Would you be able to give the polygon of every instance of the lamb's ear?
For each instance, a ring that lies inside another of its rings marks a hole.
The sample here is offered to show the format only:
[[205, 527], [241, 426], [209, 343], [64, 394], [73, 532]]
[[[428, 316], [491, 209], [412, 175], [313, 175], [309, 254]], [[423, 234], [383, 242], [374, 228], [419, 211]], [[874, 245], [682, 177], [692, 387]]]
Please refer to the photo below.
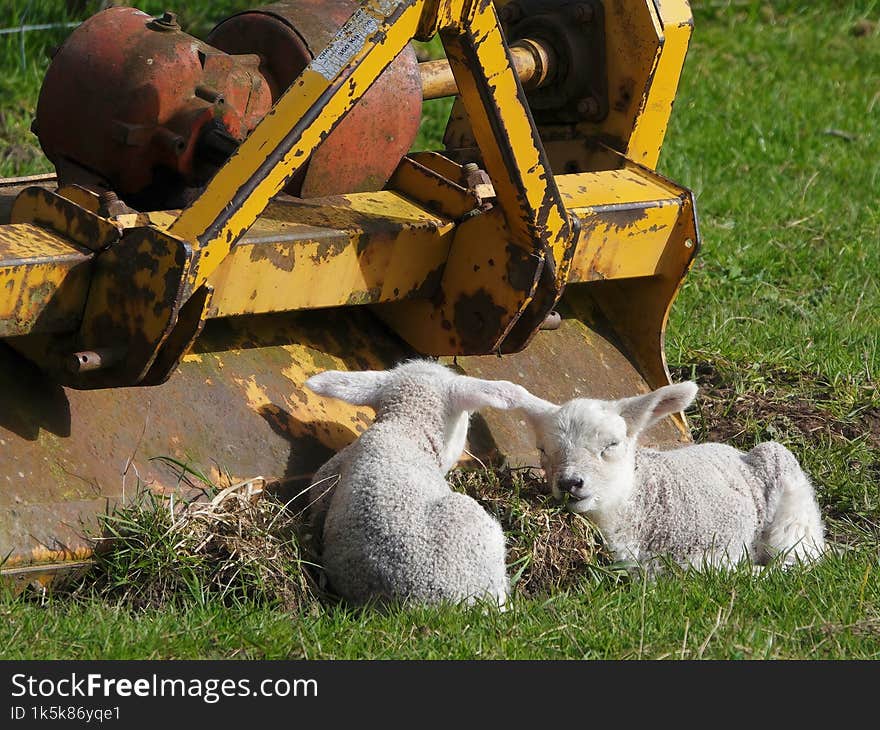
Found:
[[626, 423], [628, 436], [633, 438], [650, 426], [669, 414], [683, 410], [692, 402], [698, 391], [698, 386], [689, 380], [681, 383], [665, 386], [645, 395], [627, 398], [616, 401], [617, 410]]
[[506, 410], [517, 409], [523, 411], [530, 420], [537, 419], [559, 410], [559, 406], [534, 395], [520, 385], [504, 380], [484, 380], [462, 376], [453, 381], [454, 394], [453, 406], [465, 411], [474, 411], [487, 407]]
[[383, 386], [389, 376], [388, 371], [364, 371], [358, 372], [336, 371], [325, 371], [311, 377], [305, 381], [305, 386], [320, 395], [335, 398], [356, 405], [374, 406]]
[[458, 411], [475, 411], [488, 407], [506, 410], [519, 407], [530, 395], [526, 389], [519, 385], [508, 381], [498, 380], [486, 380], [465, 376], [459, 376], [451, 382], [449, 395], [451, 408]]

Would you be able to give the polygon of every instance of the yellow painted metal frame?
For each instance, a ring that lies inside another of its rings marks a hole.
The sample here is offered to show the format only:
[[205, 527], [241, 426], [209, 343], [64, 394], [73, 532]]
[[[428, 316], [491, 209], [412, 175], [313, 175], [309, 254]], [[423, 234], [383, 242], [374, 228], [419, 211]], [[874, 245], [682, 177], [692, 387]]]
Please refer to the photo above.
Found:
[[[682, 189], [645, 182], [659, 152], [690, 31], [690, 16], [686, 1], [611, 3], [606, 8], [610, 85], [623, 88], [623, 72], [644, 85], [638, 105], [613, 104], [601, 134], [622, 139], [627, 151], [608, 149], [600, 154], [615, 161], [606, 169], [570, 176], [577, 184], [551, 172], [551, 162], [566, 146], [587, 149], [575, 137], [563, 144], [551, 129], [553, 155], [546, 154], [492, 4], [487, 0], [366, 0], [318, 55], [186, 210], [102, 219], [89, 196], [63, 190], [71, 200], [36, 189], [25, 191], [16, 203], [13, 220], [48, 227], [97, 253], [89, 265], [89, 287], [81, 302], [82, 286], [68, 286], [67, 299], [82, 307], [82, 323], [68, 349], [119, 349], [118, 364], [74, 379], [78, 388], [161, 382], [211, 316], [356, 304], [376, 304], [375, 312], [417, 350], [435, 356], [516, 351], [527, 344], [569, 283], [661, 276], [661, 261], [682, 216], [693, 215]], [[409, 40], [440, 33], [483, 164], [494, 186], [493, 206], [481, 211], [462, 178], [462, 167], [440, 156], [421, 155], [404, 161], [389, 185], [404, 192], [341, 196], [338, 201], [277, 205], [264, 215], [271, 200]], [[614, 218], [614, 198], [640, 213], [630, 221]], [[694, 222], [689, 256], [671, 276], [683, 277], [698, 242]], [[23, 285], [24, 267], [4, 273], [17, 286]], [[664, 288], [671, 298], [653, 306], [665, 314], [676, 289]], [[45, 274], [48, 288], [61, 288], [55, 272]], [[641, 173], [633, 172], [631, 157], [641, 164]], [[632, 53], [631, 69], [620, 59]]]

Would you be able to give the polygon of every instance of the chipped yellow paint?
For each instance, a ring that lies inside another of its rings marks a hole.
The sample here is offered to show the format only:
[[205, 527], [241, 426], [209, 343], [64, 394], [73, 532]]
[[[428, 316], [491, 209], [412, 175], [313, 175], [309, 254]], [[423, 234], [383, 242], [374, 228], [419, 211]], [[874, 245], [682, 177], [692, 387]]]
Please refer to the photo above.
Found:
[[67, 322], [69, 327], [75, 326], [87, 293], [92, 253], [32, 224], [11, 224], [0, 227], [0, 336], [6, 337], [48, 331], [60, 322]]
[[8, 556], [3, 563], [3, 573], [6, 574], [7, 570], [21, 566], [28, 565], [50, 564], [62, 561], [82, 561], [90, 557], [92, 553], [91, 549], [83, 547], [70, 550], [54, 550], [42, 545], [32, 549], [27, 556]]
[[87, 249], [95, 251], [102, 250], [119, 239], [120, 227], [114, 222], [100, 216], [75, 202], [42, 187], [32, 186], [22, 190], [13, 203], [10, 215], [10, 223], [30, 223], [54, 232]]
[[4, 567], [0, 573], [0, 581], [11, 589], [14, 595], [32, 587], [47, 588], [62, 575], [73, 576], [87, 571], [92, 565], [91, 561], [81, 558], [75, 558], [64, 552], [56, 553], [47, 563], [35, 565], [23, 565], [19, 567], [11, 567], [19, 564], [20, 561], [4, 563]]
[[685, 190], [637, 167], [557, 176], [556, 179], [563, 198], [570, 209], [591, 208], [599, 206], [661, 202], [678, 199]]
[[[301, 386], [307, 378], [328, 368], [315, 368], [313, 364], [304, 368], [299, 359], [294, 359], [292, 364], [282, 370], [282, 374], [297, 385], [296, 396], [287, 400], [290, 414], [303, 424], [310, 424], [314, 426], [323, 443], [336, 450], [344, 447], [362, 433], [375, 415], [371, 408], [364, 406], [355, 406], [335, 399], [322, 397]], [[344, 360], [337, 359], [336, 369], [347, 369]], [[332, 429], [327, 426], [329, 422], [341, 428]]]
[[131, 228], [141, 226], [151, 225], [160, 230], [167, 230], [178, 217], [180, 212], [179, 210], [171, 210], [167, 211], [153, 211], [122, 214], [115, 217], [114, 220], [121, 228]]
[[265, 390], [258, 384], [253, 376], [245, 380], [238, 378], [233, 378], [233, 381], [244, 388], [244, 394], [249, 405], [253, 410], [258, 411], [260, 407], [272, 403]]
[[447, 258], [455, 225], [450, 221], [436, 216], [393, 193], [345, 195], [344, 204], [333, 205], [332, 199], [309, 204], [274, 205], [260, 218], [208, 280], [215, 290], [211, 317], [393, 301], [415, 296], [429, 296], [439, 281], [439, 272]]
[[[520, 84], [504, 42], [492, 3], [473, 3], [467, 25], [460, 33], [441, 33], [445, 49], [476, 139], [500, 205], [504, 212], [512, 239], [524, 250], [542, 252], [543, 245], [549, 246], [557, 266], [557, 281], [564, 285], [566, 253], [572, 235], [567, 216], [528, 108], [520, 94]], [[479, 78], [489, 79], [488, 90], [481, 87]]]
[[622, 219], [614, 217], [613, 212], [609, 219], [603, 219], [603, 212], [584, 211], [582, 215], [582, 234], [571, 265], [569, 283], [655, 275], [680, 212], [680, 200], [649, 207], [626, 210]]
[[[290, 395], [282, 395], [280, 400], [289, 423], [285, 427], [292, 441], [308, 432], [322, 444], [335, 450], [343, 448], [364, 431], [374, 417], [373, 409], [363, 406], [355, 406], [335, 399], [322, 397], [303, 387], [303, 383], [311, 376], [328, 369], [350, 369], [344, 359], [317, 352], [306, 345], [281, 345], [282, 350], [290, 356], [290, 364], [280, 369], [280, 374], [290, 381]], [[252, 377], [246, 379], [232, 378], [242, 388], [249, 407], [256, 413], [262, 412], [266, 407], [279, 405], [278, 398], [271, 398], [263, 386]], [[384, 369], [388, 364], [375, 359], [374, 368]], [[323, 364], [318, 366], [316, 358], [320, 359]]]
[[656, 58], [649, 90], [644, 100], [626, 150], [626, 156], [630, 159], [651, 168], [656, 166], [669, 121], [692, 31], [692, 18], [685, 2], [665, 2], [660, 5], [661, 16], [657, 19], [662, 26], [662, 46]]
[[[510, 255], [506, 248], [511, 235], [500, 209], [495, 208], [487, 213], [469, 219], [458, 226], [442, 280], [442, 302], [418, 300], [377, 307], [373, 310], [416, 350], [430, 355], [476, 354], [469, 340], [481, 336], [480, 328], [499, 333], [481, 354], [492, 351], [498, 347], [505, 331], [515, 322], [515, 317], [530, 303], [535, 287], [532, 279], [517, 283], [524, 287], [512, 286], [508, 279], [508, 262]], [[459, 320], [459, 301], [477, 296], [474, 307], [465, 307], [474, 318], [465, 324]], [[523, 252], [521, 257], [528, 261], [530, 254]], [[481, 311], [478, 300], [487, 306]]]

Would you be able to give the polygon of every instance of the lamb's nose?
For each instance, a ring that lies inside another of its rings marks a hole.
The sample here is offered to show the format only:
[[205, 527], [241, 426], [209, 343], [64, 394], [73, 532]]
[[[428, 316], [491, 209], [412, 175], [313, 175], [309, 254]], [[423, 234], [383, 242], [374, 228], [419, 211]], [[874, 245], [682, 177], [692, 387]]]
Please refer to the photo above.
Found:
[[558, 486], [561, 491], [570, 493], [583, 487], [583, 479], [579, 478], [567, 478], [558, 480]]

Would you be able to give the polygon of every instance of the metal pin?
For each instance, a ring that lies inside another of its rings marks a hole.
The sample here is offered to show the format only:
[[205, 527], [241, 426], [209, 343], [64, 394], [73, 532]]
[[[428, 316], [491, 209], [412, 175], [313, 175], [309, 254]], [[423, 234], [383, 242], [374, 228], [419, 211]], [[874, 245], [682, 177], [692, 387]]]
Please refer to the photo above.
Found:
[[122, 354], [117, 348], [103, 348], [91, 351], [81, 351], [72, 353], [67, 362], [67, 366], [69, 371], [75, 374], [102, 369], [112, 365], [120, 359]]

